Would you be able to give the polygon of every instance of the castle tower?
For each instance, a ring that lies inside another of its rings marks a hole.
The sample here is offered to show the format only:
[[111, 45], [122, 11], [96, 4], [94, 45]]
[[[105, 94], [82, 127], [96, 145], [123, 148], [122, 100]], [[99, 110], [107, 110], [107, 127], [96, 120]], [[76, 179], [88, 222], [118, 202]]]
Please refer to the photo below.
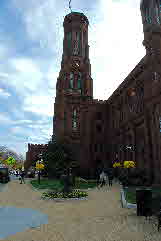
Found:
[[141, 0], [140, 11], [141, 9], [142, 21], [143, 25], [144, 37], [143, 45], [145, 46], [147, 55], [151, 55], [155, 61], [155, 63], [158, 63], [158, 65], [161, 61], [160, 55], [161, 49], [161, 7], [160, 0]]
[[91, 67], [89, 59], [88, 31], [88, 27], [89, 23], [87, 17], [82, 13], [76, 12], [72, 12], [65, 16], [63, 25], [64, 27], [63, 53], [62, 55], [61, 68], [57, 81], [56, 88], [56, 95], [54, 107], [55, 124], [54, 124], [56, 139], [64, 139], [64, 135], [69, 135], [74, 132], [79, 134], [80, 122], [80, 104], [83, 99], [93, 99], [93, 81], [91, 77]]

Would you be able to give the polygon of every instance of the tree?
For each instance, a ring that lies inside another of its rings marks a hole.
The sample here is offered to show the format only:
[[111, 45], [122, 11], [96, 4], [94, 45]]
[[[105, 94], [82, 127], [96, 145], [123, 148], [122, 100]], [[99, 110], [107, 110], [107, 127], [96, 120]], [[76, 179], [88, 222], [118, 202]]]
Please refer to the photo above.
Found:
[[48, 144], [48, 148], [46, 152], [43, 154], [43, 158], [45, 166], [45, 169], [52, 178], [52, 176], [59, 177], [63, 173], [65, 169], [67, 170], [70, 168], [74, 168], [79, 167], [78, 163], [75, 159], [74, 157], [74, 153], [72, 150], [71, 146], [70, 146], [66, 143], [64, 141], [58, 142], [54, 142], [54, 143], [50, 141]]

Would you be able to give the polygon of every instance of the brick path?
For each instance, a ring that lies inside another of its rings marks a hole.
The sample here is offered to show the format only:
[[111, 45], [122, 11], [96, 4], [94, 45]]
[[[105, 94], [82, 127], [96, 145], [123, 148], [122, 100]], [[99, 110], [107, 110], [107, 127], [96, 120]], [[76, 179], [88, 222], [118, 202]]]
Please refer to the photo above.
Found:
[[70, 201], [58, 203], [51, 200], [40, 200], [40, 191], [34, 191], [29, 184], [24, 184], [20, 185], [18, 179], [8, 183], [7, 191], [0, 193], [0, 206], [11, 206], [33, 208], [48, 215], [49, 219], [49, 224], [41, 225], [41, 227], [33, 229], [29, 229], [23, 232], [11, 236], [4, 240], [13, 241], [150, 241], [157, 241], [161, 240], [161, 230], [159, 233], [155, 224], [155, 220], [148, 221], [143, 217], [136, 217], [136, 209], [122, 209], [120, 201], [120, 190], [118, 184], [114, 184], [110, 189], [106, 187], [100, 190], [96, 189], [89, 191], [89, 196], [88, 200], [76, 201]]

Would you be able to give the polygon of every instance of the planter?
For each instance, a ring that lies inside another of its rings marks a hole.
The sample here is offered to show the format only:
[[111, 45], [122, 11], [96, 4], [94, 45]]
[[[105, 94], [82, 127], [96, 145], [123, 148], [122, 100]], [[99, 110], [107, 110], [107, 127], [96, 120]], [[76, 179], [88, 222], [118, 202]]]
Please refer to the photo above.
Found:
[[152, 190], [150, 189], [137, 189], [136, 191], [136, 195], [137, 211], [137, 216], [151, 216], [152, 214]]

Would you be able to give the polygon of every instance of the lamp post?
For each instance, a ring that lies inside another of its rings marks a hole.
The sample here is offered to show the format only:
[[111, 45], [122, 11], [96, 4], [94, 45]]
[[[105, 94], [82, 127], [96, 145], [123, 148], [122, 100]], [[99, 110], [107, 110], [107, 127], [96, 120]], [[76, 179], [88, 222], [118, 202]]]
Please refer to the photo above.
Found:
[[[38, 184], [40, 184], [40, 167], [39, 165], [38, 172]], [[40, 160], [42, 156], [41, 152], [38, 156], [39, 156], [38, 164], [40, 165]]]

